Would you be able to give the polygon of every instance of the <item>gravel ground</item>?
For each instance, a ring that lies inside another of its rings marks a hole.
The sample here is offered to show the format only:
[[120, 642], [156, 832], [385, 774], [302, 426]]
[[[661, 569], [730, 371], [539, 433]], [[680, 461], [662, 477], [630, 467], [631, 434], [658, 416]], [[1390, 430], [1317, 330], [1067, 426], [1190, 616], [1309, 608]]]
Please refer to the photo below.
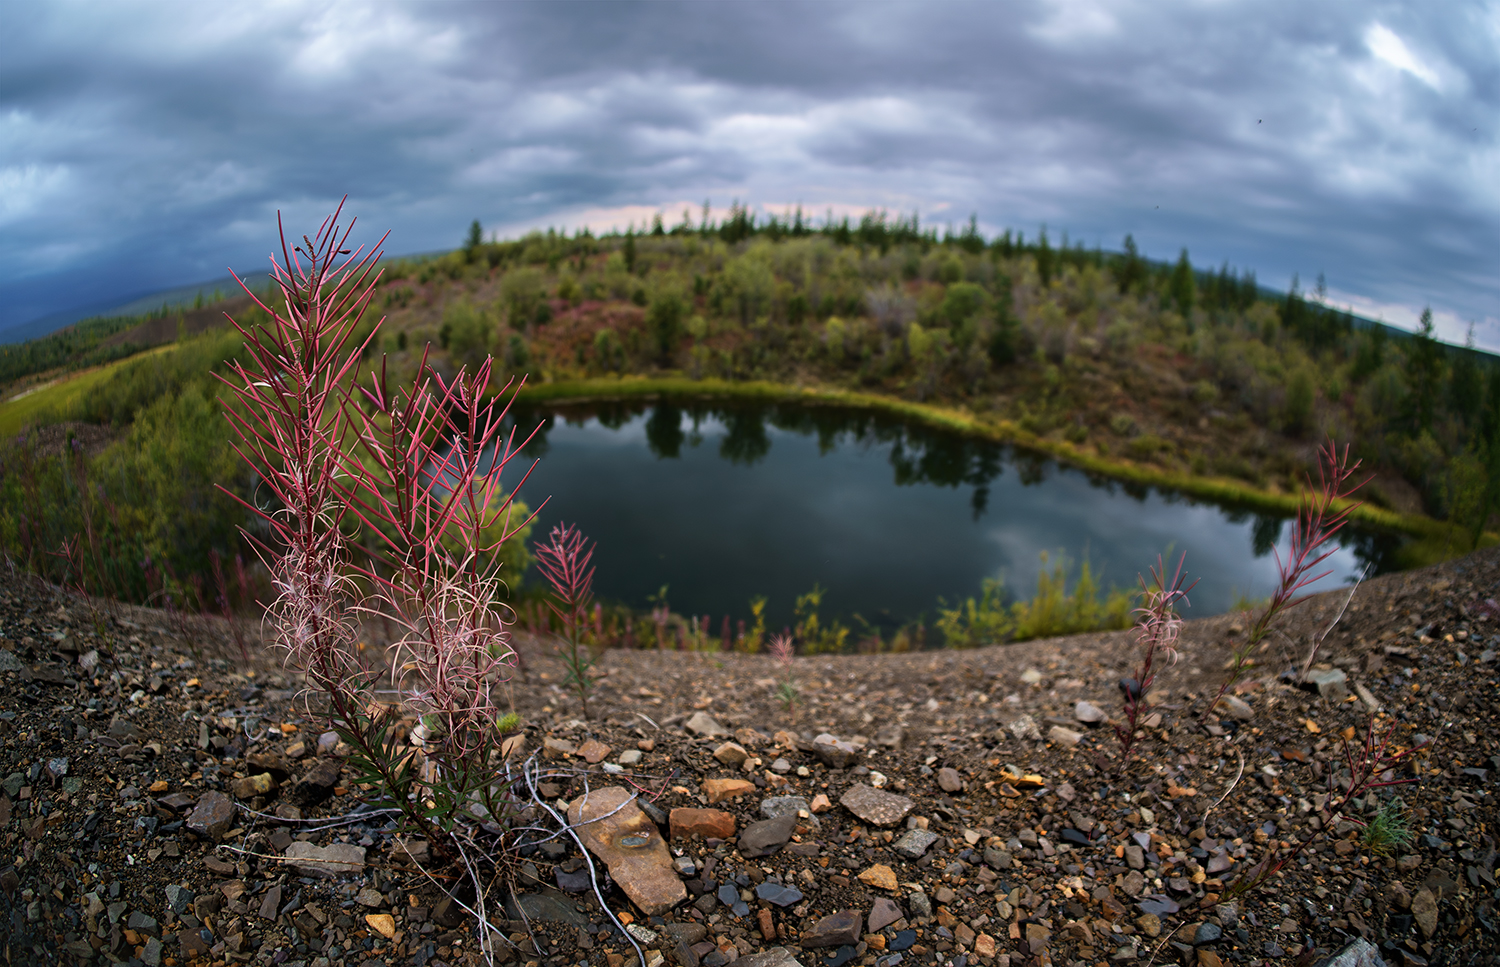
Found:
[[[1202, 716], [1246, 621], [1233, 615], [1187, 623], [1178, 660], [1155, 684], [1156, 711], [1126, 764], [1112, 726], [1137, 655], [1130, 633], [1087, 635], [970, 651], [798, 657], [793, 668], [800, 700], [788, 709], [775, 696], [780, 672], [766, 656], [613, 651], [601, 659], [592, 723], [562, 687], [563, 671], [539, 641], [520, 641], [528, 660], [512, 689], [526, 748], [549, 771], [538, 792], [555, 809], [614, 785], [633, 790], [671, 848], [662, 861], [684, 898], [662, 913], [640, 909], [626, 895], [640, 871], [603, 880], [606, 912], [588, 886], [589, 865], [566, 838], [526, 847], [508, 868], [524, 899], [490, 897], [490, 917], [511, 940], [494, 959], [518, 964], [627, 966], [642, 948], [647, 965], [927, 965], [1316, 963], [1362, 937], [1390, 964], [1490, 964], [1497, 960], [1495, 782], [1500, 773], [1496, 683], [1500, 555], [1491, 550], [1438, 567], [1371, 580], [1360, 587], [1315, 657], [1323, 689], [1298, 686], [1288, 674], [1344, 607], [1348, 591], [1312, 598], [1283, 623], [1222, 716]], [[186, 624], [156, 611], [84, 603], [14, 578], [0, 593], [0, 944], [8, 963], [459, 965], [480, 962], [474, 921], [438, 887], [446, 875], [367, 805], [322, 724], [294, 699], [298, 683], [258, 647], [244, 660], [219, 625]], [[1389, 778], [1417, 781], [1379, 790], [1337, 818], [1344, 736], [1363, 736], [1374, 708], [1395, 749], [1419, 747]], [[1357, 822], [1399, 796], [1412, 839], [1375, 850]], [[1236, 897], [1228, 887], [1264, 855], [1310, 837], [1311, 844], [1262, 888]], [[338, 845], [324, 870], [286, 859]]]

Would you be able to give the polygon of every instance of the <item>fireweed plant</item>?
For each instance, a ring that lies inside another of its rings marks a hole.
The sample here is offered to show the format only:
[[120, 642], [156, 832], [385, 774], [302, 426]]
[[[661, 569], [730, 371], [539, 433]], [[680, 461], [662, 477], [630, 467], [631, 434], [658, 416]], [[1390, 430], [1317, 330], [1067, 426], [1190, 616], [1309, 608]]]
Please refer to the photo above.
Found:
[[585, 720], [590, 719], [589, 699], [592, 693], [594, 682], [590, 672], [594, 662], [593, 652], [583, 639], [589, 626], [594, 570], [591, 561], [594, 545], [573, 525], [560, 524], [553, 527], [546, 544], [537, 545], [535, 553], [538, 570], [552, 588], [553, 598], [547, 602], [562, 623], [563, 635], [559, 653], [567, 669], [569, 684], [580, 700]]
[[777, 635], [770, 640], [768, 650], [779, 667], [782, 676], [776, 687], [776, 695], [795, 722], [795, 708], [799, 695], [799, 690], [792, 670], [794, 657], [793, 641], [789, 635]]
[[[265, 536], [246, 533], [272, 575], [275, 597], [266, 614], [289, 665], [306, 675], [309, 707], [319, 698], [333, 730], [350, 746], [352, 764], [381, 800], [450, 862], [463, 853], [461, 840], [483, 821], [505, 827], [513, 812], [512, 775], [498, 749], [506, 721], [497, 699], [514, 663], [500, 598], [498, 547], [526, 522], [510, 522], [511, 499], [498, 487], [501, 472], [517, 452], [516, 440], [502, 430], [509, 406], [486, 396], [490, 362], [445, 381], [423, 358], [410, 385], [391, 390], [384, 367], [356, 392], [361, 356], [377, 337], [379, 323], [361, 342], [353, 337], [377, 283], [381, 241], [368, 252], [346, 248], [351, 227], [338, 225], [342, 203], [313, 236], [290, 248], [283, 227], [281, 262], [273, 261], [273, 278], [286, 300], [281, 312], [245, 288], [269, 321], [236, 328], [245, 336], [244, 353], [224, 379], [235, 400], [225, 411], [236, 433], [235, 449], [257, 474], [266, 498], [246, 508], [262, 521]], [[360, 660], [357, 631], [361, 619], [387, 620], [397, 631], [384, 668], [369, 668]]]
[[1189, 605], [1187, 594], [1196, 586], [1197, 580], [1185, 588], [1185, 552], [1179, 559], [1174, 573], [1169, 580], [1162, 559], [1150, 570], [1150, 580], [1141, 577], [1142, 605], [1135, 610], [1139, 617], [1136, 626], [1138, 644], [1141, 650], [1141, 663], [1133, 678], [1122, 679], [1119, 684], [1124, 700], [1124, 724], [1113, 727], [1121, 747], [1121, 770], [1125, 766], [1133, 749], [1143, 717], [1148, 716], [1151, 708], [1148, 697], [1162, 661], [1175, 663], [1177, 656], [1175, 644], [1179, 638], [1182, 620], [1177, 611], [1178, 604]]
[[1205, 710], [1205, 716], [1217, 708], [1225, 693], [1238, 682], [1255, 648], [1269, 635], [1273, 621], [1281, 614], [1307, 598], [1298, 592], [1332, 573], [1331, 568], [1312, 573], [1340, 548], [1330, 540], [1347, 524], [1350, 514], [1364, 502], [1348, 503], [1349, 498], [1369, 480], [1350, 482], [1362, 463], [1357, 459], [1351, 464], [1348, 444], [1341, 450], [1331, 439], [1319, 449], [1318, 479], [1316, 485], [1309, 475], [1286, 556], [1274, 548], [1279, 578], [1278, 585], [1270, 600], [1248, 632], [1243, 645], [1234, 651], [1229, 675]]

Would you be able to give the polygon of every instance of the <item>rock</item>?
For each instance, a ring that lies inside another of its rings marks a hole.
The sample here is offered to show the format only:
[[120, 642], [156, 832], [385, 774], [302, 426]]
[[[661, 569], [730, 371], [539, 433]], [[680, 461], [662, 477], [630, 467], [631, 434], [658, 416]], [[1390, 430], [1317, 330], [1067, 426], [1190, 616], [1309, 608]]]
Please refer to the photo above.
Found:
[[789, 841], [796, 828], [797, 818], [795, 814], [787, 814], [772, 819], [762, 820], [747, 825], [740, 833], [738, 843], [741, 852], [747, 859], [771, 854]]
[[235, 797], [241, 799], [247, 799], [268, 794], [276, 788], [276, 781], [270, 773], [262, 773], [235, 780], [231, 783], [231, 790]]
[[1226, 712], [1233, 718], [1240, 721], [1250, 721], [1256, 716], [1253, 707], [1243, 700], [1233, 695], [1225, 695], [1219, 701], [1215, 708]]
[[859, 750], [850, 743], [838, 739], [830, 734], [825, 733], [815, 737], [813, 745], [813, 753], [824, 765], [831, 769], [847, 769], [858, 763], [859, 757]]
[[735, 798], [741, 795], [754, 792], [756, 788], [753, 782], [741, 779], [727, 779], [714, 778], [704, 780], [700, 786], [707, 800], [711, 804]]
[[882, 747], [892, 749], [899, 749], [904, 741], [904, 731], [900, 726], [890, 725], [878, 729], [875, 736], [875, 742]]
[[316, 750], [319, 755], [331, 755], [337, 750], [339, 743], [339, 737], [337, 732], [331, 730], [323, 732], [319, 735], [316, 745]]
[[616, 883], [647, 916], [659, 916], [686, 898], [686, 889], [673, 868], [669, 851], [657, 828], [633, 801], [632, 793], [622, 787], [605, 787], [580, 796], [570, 806], [568, 816], [587, 848], [604, 861]]
[[1327, 959], [1319, 962], [1319, 967], [1386, 967], [1386, 963], [1381, 956], [1378, 949], [1364, 939], [1356, 939]]
[[729, 767], [739, 767], [748, 757], [748, 751], [736, 742], [725, 742], [716, 749], [713, 753], [714, 758]]
[[617, 760], [621, 766], [630, 767], [639, 764], [643, 757], [643, 752], [637, 749], [631, 749], [621, 753]]
[[1092, 727], [1100, 725], [1107, 721], [1108, 715], [1100, 708], [1087, 701], [1078, 701], [1075, 707], [1075, 719]]
[[805, 798], [798, 796], [767, 797], [762, 801], [759, 810], [761, 818], [770, 819], [789, 814], [798, 816], [801, 821], [810, 825], [813, 830], [821, 829], [821, 821], [814, 815], [812, 806]]
[[295, 842], [285, 851], [285, 860], [304, 876], [337, 877], [361, 872], [364, 868], [366, 852], [364, 848], [348, 844], [336, 844], [320, 847], [307, 842]]
[[863, 919], [856, 911], [845, 910], [822, 918], [800, 934], [800, 946], [807, 948], [837, 947], [858, 942], [860, 929]]
[[1338, 668], [1328, 670], [1314, 670], [1308, 673], [1302, 685], [1316, 690], [1323, 699], [1331, 704], [1341, 703], [1349, 694], [1347, 686], [1347, 674]]
[[905, 858], [914, 861], [920, 859], [940, 837], [935, 833], [928, 830], [918, 829], [909, 829], [893, 845], [896, 852]]
[[1160, 936], [1162, 929], [1162, 925], [1159, 917], [1154, 914], [1146, 913], [1137, 918], [1136, 923], [1137, 927], [1148, 937], [1153, 939]]
[[1369, 712], [1379, 712], [1381, 709], [1381, 704], [1364, 684], [1356, 683], [1355, 688], [1356, 694]]
[[945, 767], [938, 770], [937, 775], [937, 783], [942, 791], [951, 794], [956, 794], [962, 792], [964, 788], [964, 782], [957, 770], [950, 767]]
[[387, 940], [393, 940], [396, 930], [394, 917], [389, 914], [367, 914], [364, 919], [369, 927]]
[[865, 884], [878, 889], [893, 891], [897, 889], [898, 883], [894, 872], [889, 866], [882, 864], [875, 864], [858, 875], [858, 879]]
[[993, 870], [1007, 870], [1011, 868], [1014, 859], [1010, 852], [992, 847], [986, 847], [983, 853], [983, 861]]
[[1191, 942], [1196, 946], [1200, 946], [1215, 943], [1222, 938], [1222, 929], [1214, 923], [1205, 922], [1198, 925], [1195, 931]]
[[355, 895], [355, 901], [362, 906], [376, 910], [385, 904], [385, 897], [377, 890], [372, 887], [364, 887]]
[[734, 961], [735, 967], [804, 967], [785, 947], [775, 947], [763, 952], [743, 956]]
[[996, 939], [985, 933], [981, 933], [975, 938], [973, 950], [976, 956], [983, 960], [989, 960], [995, 957], [997, 950]]
[[258, 914], [262, 919], [275, 920], [279, 914], [283, 892], [281, 885], [276, 885], [267, 890], [261, 901], [258, 910]]
[[885, 897], [877, 897], [874, 901], [870, 912], [867, 918], [867, 931], [872, 934], [877, 933], [886, 927], [902, 919], [904, 915], [899, 906], [892, 900]]
[[1220, 847], [1211, 852], [1206, 871], [1209, 875], [1215, 875], [1227, 871], [1233, 867], [1235, 861], [1228, 856], [1227, 848]]
[[931, 901], [924, 892], [916, 891], [908, 895], [908, 907], [913, 918], [930, 918], [932, 914]]
[[186, 821], [186, 828], [212, 841], [219, 841], [230, 828], [235, 817], [235, 806], [228, 796], [218, 791], [209, 791], [202, 796]]
[[1435, 931], [1437, 924], [1438, 910], [1437, 901], [1431, 890], [1425, 887], [1412, 898], [1411, 910], [1414, 917], [1425, 938], [1430, 939]]
[[1197, 967], [1222, 967], [1222, 960], [1217, 954], [1210, 950], [1204, 949], [1197, 949], [1196, 956]]
[[577, 754], [579, 748], [572, 741], [549, 736], [543, 739], [542, 748], [544, 755], [550, 759], [562, 759]]
[[705, 712], [698, 711], [684, 724], [687, 730], [699, 736], [716, 736], [729, 734], [726, 729]]
[[1132, 870], [1142, 870], [1145, 866], [1145, 855], [1143, 850], [1139, 845], [1133, 844], [1125, 846], [1125, 857], [1128, 868]]
[[816, 793], [811, 801], [811, 811], [815, 816], [820, 813], [828, 811], [832, 808], [832, 804], [828, 797], [822, 793]]
[[1032, 716], [1023, 713], [1016, 715], [1005, 724], [1005, 730], [1017, 741], [1040, 741], [1042, 736], [1038, 726]]
[[840, 805], [859, 818], [875, 826], [891, 826], [901, 822], [914, 806], [913, 800], [903, 796], [870, 787], [860, 783], [850, 788], [840, 799]]
[[1052, 932], [1042, 924], [1033, 922], [1025, 925], [1025, 938], [1033, 953], [1048, 943]]
[[578, 749], [578, 753], [590, 764], [596, 764], [603, 761], [611, 752], [611, 747], [593, 739], [589, 739]]
[[781, 907], [788, 907], [800, 902], [804, 899], [804, 895], [797, 889], [767, 880], [758, 885], [755, 890], [755, 895], [760, 899]]
[[1082, 733], [1055, 724], [1049, 729], [1048, 736], [1049, 740], [1059, 745], [1070, 748], [1078, 745], [1083, 737]]
[[1179, 904], [1164, 896], [1154, 894], [1139, 901], [1138, 906], [1142, 912], [1160, 916], [1178, 913], [1180, 909]]
[[312, 766], [307, 773], [294, 784], [291, 794], [292, 800], [299, 806], [317, 805], [331, 797], [338, 783], [340, 768], [340, 763], [333, 759], [319, 759]]
[[669, 827], [671, 839], [699, 836], [703, 838], [727, 839], [735, 834], [735, 819], [731, 814], [720, 810], [687, 808], [675, 808], [670, 811]]
[[170, 883], [165, 889], [168, 904], [175, 914], [181, 915], [186, 912], [194, 897], [193, 892], [184, 886]]

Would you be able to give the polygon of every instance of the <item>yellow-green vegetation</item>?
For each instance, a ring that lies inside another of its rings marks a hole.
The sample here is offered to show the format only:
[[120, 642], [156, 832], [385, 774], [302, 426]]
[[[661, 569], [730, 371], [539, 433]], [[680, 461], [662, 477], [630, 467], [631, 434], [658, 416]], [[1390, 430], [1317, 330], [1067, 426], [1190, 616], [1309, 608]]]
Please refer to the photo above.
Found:
[[1129, 628], [1136, 595], [1121, 589], [1101, 590], [1086, 559], [1080, 565], [1078, 578], [1071, 591], [1067, 587], [1068, 566], [1061, 555], [1048, 573], [1049, 555], [1042, 552], [1036, 596], [1006, 604], [1002, 577], [984, 579], [980, 598], [968, 598], [956, 607], [940, 606], [937, 626], [948, 647], [971, 647], [1096, 630]]

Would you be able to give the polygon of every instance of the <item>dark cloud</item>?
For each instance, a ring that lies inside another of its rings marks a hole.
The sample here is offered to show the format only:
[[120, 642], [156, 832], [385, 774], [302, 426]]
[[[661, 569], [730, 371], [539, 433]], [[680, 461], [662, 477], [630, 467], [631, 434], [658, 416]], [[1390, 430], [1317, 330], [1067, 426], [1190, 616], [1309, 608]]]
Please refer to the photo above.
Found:
[[702, 200], [919, 210], [926, 220], [962, 222], [972, 210], [986, 227], [1049, 228], [1114, 248], [1131, 231], [1149, 254], [1252, 267], [1270, 285], [1325, 272], [1335, 295], [1402, 322], [1431, 301], [1452, 337], [1477, 320], [1482, 343], [1500, 346], [1493, 260], [1500, 218], [1495, 121], [1500, 93], [1500, 14], [1482, 5], [1033, 2], [998, 4], [97, 4], [9, 5], [0, 14], [8, 49], [0, 73], [0, 327], [128, 292], [221, 275], [225, 265], [253, 265], [269, 251], [276, 209], [301, 229], [347, 192], [365, 225], [391, 229], [395, 252], [453, 246], [473, 216], [492, 226], [568, 223]]

